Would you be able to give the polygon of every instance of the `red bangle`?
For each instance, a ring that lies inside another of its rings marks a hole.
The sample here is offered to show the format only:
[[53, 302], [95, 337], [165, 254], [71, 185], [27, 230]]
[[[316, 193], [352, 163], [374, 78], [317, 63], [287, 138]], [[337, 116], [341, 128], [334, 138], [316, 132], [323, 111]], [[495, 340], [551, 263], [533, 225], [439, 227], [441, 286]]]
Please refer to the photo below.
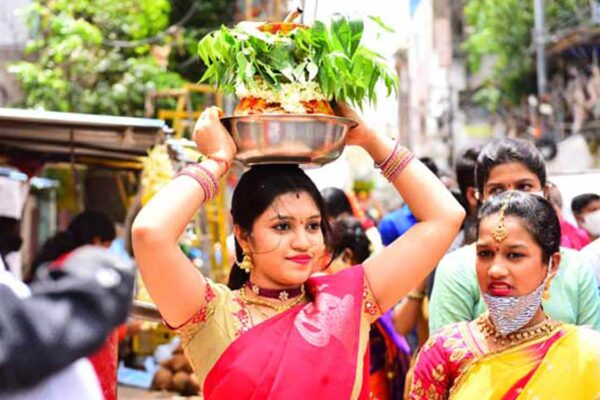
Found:
[[400, 140], [396, 138], [395, 143], [395, 145], [392, 151], [380, 164], [374, 163], [376, 168], [383, 170], [387, 167], [387, 165], [393, 158], [397, 153], [399, 149], [400, 144]]
[[230, 167], [231, 163], [227, 160], [219, 157], [211, 156], [207, 156], [206, 159], [209, 159], [214, 161], [218, 163], [221, 163], [225, 165], [225, 171], [228, 171]]
[[205, 195], [205, 200], [211, 199], [212, 195], [208, 182], [203, 180], [203, 179], [188, 169], [185, 169], [177, 173], [175, 177], [183, 176], [187, 176], [195, 180], [201, 187]]
[[212, 186], [213, 190], [211, 194], [211, 197], [217, 194], [219, 190], [219, 186], [217, 178], [206, 168], [199, 163], [197, 164], [192, 165], [188, 168], [196, 169], [200, 171], [207, 177], [209, 178], [210, 182], [212, 182]]

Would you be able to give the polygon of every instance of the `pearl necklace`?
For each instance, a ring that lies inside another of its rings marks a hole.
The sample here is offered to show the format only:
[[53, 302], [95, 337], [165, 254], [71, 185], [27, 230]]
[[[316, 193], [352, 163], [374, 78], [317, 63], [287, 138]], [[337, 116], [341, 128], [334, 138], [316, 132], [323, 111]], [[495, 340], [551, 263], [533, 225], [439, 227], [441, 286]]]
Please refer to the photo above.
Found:
[[255, 305], [264, 306], [272, 309], [277, 312], [281, 312], [290, 309], [304, 301], [306, 299], [304, 285], [301, 288], [301, 295], [288, 304], [277, 305], [265, 300], [259, 298], [255, 299], [251, 299], [247, 297], [245, 290], [246, 287], [242, 287], [239, 291], [240, 298], [248, 305]]
[[543, 321], [537, 325], [504, 335], [499, 333], [488, 315], [481, 315], [476, 321], [477, 326], [486, 339], [491, 337], [493, 342], [502, 346], [507, 345], [514, 346], [524, 342], [530, 341], [548, 335], [562, 324], [557, 321], [550, 320], [548, 317]]

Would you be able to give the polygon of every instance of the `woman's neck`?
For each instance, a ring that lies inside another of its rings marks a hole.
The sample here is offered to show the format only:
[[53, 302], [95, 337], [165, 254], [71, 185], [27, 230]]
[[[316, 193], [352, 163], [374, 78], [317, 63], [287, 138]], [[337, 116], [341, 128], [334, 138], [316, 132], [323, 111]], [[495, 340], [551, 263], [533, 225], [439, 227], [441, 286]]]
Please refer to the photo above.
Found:
[[[470, 322], [469, 325], [476, 341], [480, 344], [481, 349], [485, 352], [499, 350], [514, 346], [516, 342], [512, 340], [508, 340], [504, 343], [496, 338], [492, 335], [488, 336], [482, 331], [479, 321], [482, 318], [490, 318], [484, 314], [478, 318]], [[541, 307], [540, 307], [532, 319], [515, 333], [532, 328], [543, 323], [548, 318]], [[514, 333], [509, 335], [512, 337]]]
[[521, 328], [522, 329], [530, 328], [543, 322], [547, 317], [542, 308], [540, 307], [536, 313], [530, 321]]

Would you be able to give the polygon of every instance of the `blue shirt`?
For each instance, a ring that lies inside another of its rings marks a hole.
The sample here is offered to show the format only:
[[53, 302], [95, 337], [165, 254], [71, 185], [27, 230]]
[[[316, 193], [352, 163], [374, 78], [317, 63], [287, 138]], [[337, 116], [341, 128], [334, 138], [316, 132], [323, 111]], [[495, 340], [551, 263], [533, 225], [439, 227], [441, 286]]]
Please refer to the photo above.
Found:
[[386, 246], [388, 245], [403, 234], [414, 225], [418, 223], [409, 207], [405, 203], [402, 207], [387, 214], [383, 217], [378, 227], [381, 236], [382, 242]]

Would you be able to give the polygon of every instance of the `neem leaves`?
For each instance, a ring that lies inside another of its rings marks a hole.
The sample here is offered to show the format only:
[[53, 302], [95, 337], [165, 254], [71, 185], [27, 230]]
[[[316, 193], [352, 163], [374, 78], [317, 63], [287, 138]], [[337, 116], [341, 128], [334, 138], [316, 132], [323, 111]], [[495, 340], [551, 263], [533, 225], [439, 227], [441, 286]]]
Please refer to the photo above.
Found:
[[207, 69], [201, 80], [217, 86], [227, 92], [234, 92], [237, 85], [242, 84], [248, 88], [256, 87], [255, 77], [259, 76], [276, 91], [282, 83], [298, 82], [303, 84], [312, 81], [316, 81], [327, 98], [333, 100], [350, 102], [359, 107], [366, 101], [373, 103], [377, 101], [375, 89], [377, 82], [382, 81], [387, 89], [388, 95], [397, 90], [397, 76], [387, 66], [382, 56], [368, 49], [360, 44], [364, 28], [363, 21], [336, 14], [328, 26], [318, 20], [312, 27], [305, 29], [297, 28], [286, 34], [275, 34], [259, 31], [256, 27], [245, 24], [239, 24], [233, 28], [224, 27], [205, 36], [199, 43], [198, 54], [206, 65]]

